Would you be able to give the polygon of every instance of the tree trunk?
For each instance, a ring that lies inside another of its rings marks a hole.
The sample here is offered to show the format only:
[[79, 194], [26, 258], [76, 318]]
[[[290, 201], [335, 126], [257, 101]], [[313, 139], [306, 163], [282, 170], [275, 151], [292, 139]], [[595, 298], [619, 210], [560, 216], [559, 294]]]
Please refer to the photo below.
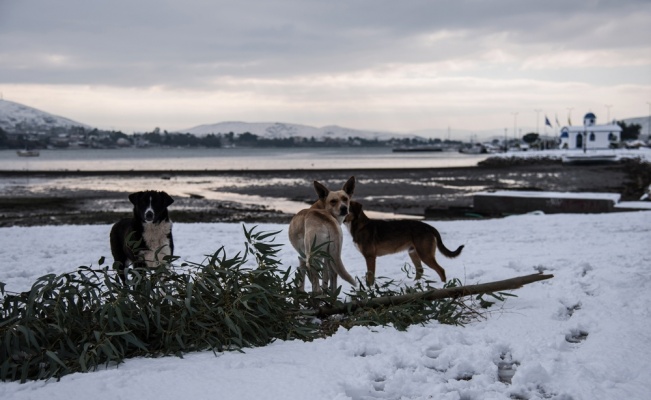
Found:
[[347, 302], [337, 306], [331, 307], [321, 307], [317, 309], [308, 311], [306, 315], [313, 315], [319, 317], [326, 317], [331, 315], [351, 313], [361, 308], [373, 308], [399, 305], [418, 300], [426, 300], [431, 301], [446, 298], [453, 298], [469, 296], [482, 293], [488, 293], [501, 291], [518, 289], [527, 284], [548, 279], [553, 278], [552, 274], [545, 275], [541, 273], [481, 284], [439, 289], [433, 289], [425, 292], [375, 298], [364, 301], [359, 301]]

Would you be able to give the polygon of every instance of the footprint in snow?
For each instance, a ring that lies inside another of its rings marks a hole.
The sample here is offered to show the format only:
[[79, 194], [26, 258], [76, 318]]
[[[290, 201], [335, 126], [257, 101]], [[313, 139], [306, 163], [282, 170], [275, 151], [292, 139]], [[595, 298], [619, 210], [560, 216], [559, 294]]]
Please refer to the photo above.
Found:
[[510, 352], [503, 353], [500, 357], [500, 361], [497, 362], [498, 371], [497, 375], [499, 381], [505, 384], [512, 384], [512, 379], [516, 372], [519, 362], [512, 359]]
[[565, 335], [565, 339], [568, 343], [577, 344], [582, 342], [586, 340], [588, 336], [588, 332], [582, 330], [576, 329], [578, 330], [573, 330], [567, 334]]
[[372, 385], [374, 390], [379, 392], [384, 391], [386, 378], [381, 376], [379, 377], [377, 377], [373, 380]]
[[439, 357], [443, 351], [439, 346], [433, 346], [426, 349], [424, 353], [425, 357], [428, 357], [423, 361], [423, 365], [427, 368], [435, 371], [439, 373], [444, 373], [448, 370], [449, 366], [448, 361], [444, 360], [440, 360]]
[[580, 310], [582, 305], [579, 301], [578, 303], [571, 305], [563, 305], [563, 307], [559, 309], [559, 310], [556, 316], [558, 320], [562, 320], [565, 321], [570, 319], [573, 315], [575, 311]]
[[429, 358], [434, 359], [438, 358], [442, 351], [442, 349], [438, 347], [432, 346], [434, 347], [429, 347], [429, 348], [425, 350], [425, 355]]

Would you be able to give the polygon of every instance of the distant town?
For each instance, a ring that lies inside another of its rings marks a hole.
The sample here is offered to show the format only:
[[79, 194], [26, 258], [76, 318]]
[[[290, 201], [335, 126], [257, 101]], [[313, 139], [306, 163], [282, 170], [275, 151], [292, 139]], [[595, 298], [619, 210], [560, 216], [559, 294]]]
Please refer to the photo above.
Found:
[[[140, 147], [182, 147], [227, 148], [235, 147], [260, 148], [337, 147], [390, 147], [407, 151], [430, 150], [473, 152], [494, 152], [509, 149], [550, 149], [559, 148], [562, 142], [558, 136], [547, 136], [532, 132], [526, 133], [520, 138], [497, 138], [482, 142], [463, 141], [434, 138], [400, 137], [384, 140], [355, 137], [341, 138], [319, 137], [304, 137], [268, 138], [247, 132], [241, 133], [228, 132], [222, 133], [211, 133], [200, 136], [188, 133], [170, 132], [156, 128], [149, 132], [128, 135], [120, 131], [93, 129], [77, 126], [42, 127], [23, 123], [16, 124], [12, 130], [0, 129], [0, 149], [98, 149]], [[639, 140], [641, 125], [616, 122], [621, 129], [621, 135], [607, 144], [612, 148], [631, 146], [647, 146]]]

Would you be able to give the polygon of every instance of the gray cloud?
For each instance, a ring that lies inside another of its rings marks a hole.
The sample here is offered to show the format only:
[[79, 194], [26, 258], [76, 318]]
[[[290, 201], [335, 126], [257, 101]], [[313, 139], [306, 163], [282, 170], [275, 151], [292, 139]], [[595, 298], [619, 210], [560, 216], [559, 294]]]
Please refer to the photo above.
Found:
[[[454, 59], [471, 59], [504, 46], [520, 58], [529, 47], [543, 51], [648, 48], [648, 22], [651, 18], [651, 3], [644, 1], [543, 2], [510, 0], [494, 1], [296, 1], [176, 2], [115, 0], [110, 2], [28, 0], [0, 2], [0, 66], [3, 70], [0, 82], [22, 83], [101, 84], [131, 87], [158, 85], [207, 87], [216, 78], [227, 76], [265, 78], [278, 78], [326, 73], [334, 74], [381, 67], [394, 63], [434, 63]], [[459, 33], [436, 41], [426, 39], [442, 32]]]
[[338, 124], [355, 128], [404, 131], [453, 125], [475, 129], [513, 125], [513, 111], [521, 110], [519, 122], [527, 120], [534, 127], [535, 109], [563, 116], [569, 108], [598, 111], [605, 104], [615, 104], [612, 114], [621, 117], [645, 113], [651, 84], [651, 3], [647, 0], [600, 1], [466, 0], [304, 0], [176, 1], [0, 0], [0, 91], [7, 98], [94, 125], [134, 131], [160, 126], [173, 130], [221, 120], [282, 121], [316, 125]]

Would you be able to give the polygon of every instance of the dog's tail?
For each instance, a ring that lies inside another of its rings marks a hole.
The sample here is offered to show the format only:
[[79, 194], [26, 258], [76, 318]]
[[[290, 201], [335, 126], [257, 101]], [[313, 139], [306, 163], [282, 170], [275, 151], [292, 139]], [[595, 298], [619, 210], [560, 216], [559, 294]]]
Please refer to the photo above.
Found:
[[445, 256], [449, 258], [454, 258], [461, 254], [462, 249], [463, 251], [464, 245], [459, 246], [456, 250], [452, 251], [449, 249], [443, 244], [441, 236], [439, 232], [434, 228], [432, 228], [436, 239], [437, 247], [441, 253]]
[[334, 268], [338, 276], [342, 277], [342, 279], [343, 279], [349, 283], [354, 287], [358, 284], [357, 283], [353, 277], [348, 273], [343, 264], [340, 260], [339, 262], [334, 262], [333, 268]]

